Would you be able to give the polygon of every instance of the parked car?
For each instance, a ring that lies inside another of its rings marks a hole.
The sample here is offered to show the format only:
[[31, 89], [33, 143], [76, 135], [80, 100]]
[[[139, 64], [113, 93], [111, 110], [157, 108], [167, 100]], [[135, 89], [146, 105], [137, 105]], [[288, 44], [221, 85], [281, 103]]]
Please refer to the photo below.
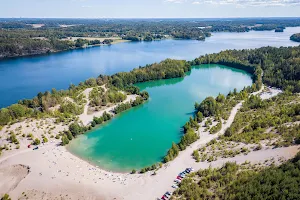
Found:
[[33, 150], [38, 150], [38, 147], [34, 147], [36, 148], [33, 148]]
[[175, 179], [174, 182], [179, 183], [181, 182], [181, 180]]
[[176, 188], [174, 189], [178, 188], [178, 185], [174, 184], [173, 183], [172, 188]]
[[188, 169], [192, 172], [195, 170], [192, 168], [186, 168]]
[[172, 192], [170, 192], [166, 191], [168, 192], [164, 193], [170, 196], [172, 195]]

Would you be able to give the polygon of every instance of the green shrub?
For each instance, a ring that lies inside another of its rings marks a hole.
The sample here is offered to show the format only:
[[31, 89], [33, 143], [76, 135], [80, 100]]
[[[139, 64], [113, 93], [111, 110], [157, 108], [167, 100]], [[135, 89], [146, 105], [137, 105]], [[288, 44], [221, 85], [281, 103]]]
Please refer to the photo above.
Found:
[[36, 138], [33, 143], [33, 145], [39, 145], [40, 144], [40, 140], [37, 138]]
[[63, 135], [61, 139], [62, 143], [63, 147], [64, 146], [68, 144], [69, 144], [69, 140], [67, 136], [65, 135]]

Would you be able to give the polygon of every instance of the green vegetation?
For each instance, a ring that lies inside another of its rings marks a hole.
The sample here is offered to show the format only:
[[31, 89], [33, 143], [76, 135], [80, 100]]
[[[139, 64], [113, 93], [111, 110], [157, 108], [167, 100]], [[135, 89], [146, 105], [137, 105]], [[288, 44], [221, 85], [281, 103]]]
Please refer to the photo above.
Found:
[[69, 140], [67, 136], [65, 135], [63, 135], [61, 139], [62, 143], [63, 147], [64, 146], [68, 144], [69, 144]]
[[256, 170], [254, 171], [250, 170], [246, 170], [240, 166], [234, 163], [227, 162], [223, 167], [214, 169], [210, 168], [193, 173], [186, 178], [180, 183], [180, 187], [174, 193], [173, 199], [180, 199], [184, 200], [193, 199], [205, 199], [209, 200], [214, 199], [265, 199], [269, 200], [274, 199], [299, 199], [300, 197], [299, 191], [300, 173], [300, 152], [295, 157], [278, 167], [273, 165], [260, 171]]
[[114, 113], [117, 114], [122, 112], [131, 108], [133, 106], [129, 103], [123, 103], [119, 105], [114, 109]]
[[[194, 142], [199, 139], [199, 137], [196, 131], [199, 127], [199, 123], [203, 121], [203, 117], [214, 117], [217, 119], [222, 117], [224, 119], [228, 119], [229, 116], [232, 109], [237, 103], [239, 101], [244, 99], [248, 97], [248, 92], [253, 92], [253, 87], [248, 87], [237, 93], [236, 89], [228, 94], [226, 99], [224, 95], [220, 94], [214, 99], [213, 97], [208, 97], [200, 103], [195, 103], [195, 109], [196, 109], [194, 118], [190, 117], [189, 121], [183, 126], [184, 131], [184, 135], [182, 137], [180, 141], [177, 145], [173, 143], [171, 149], [167, 153], [167, 154], [164, 158], [164, 162], [168, 162], [172, 160], [178, 156], [179, 152], [177, 148], [182, 151], [188, 146]], [[210, 131], [211, 134], [218, 132], [222, 127], [221, 121], [219, 121], [216, 126], [212, 127]], [[209, 127], [212, 123], [209, 118], [206, 122], [206, 127]]]
[[167, 153], [167, 154], [164, 158], [164, 162], [168, 162], [172, 160], [178, 156], [180, 150], [178, 146], [178, 145], [173, 142], [172, 145], [172, 146]]
[[276, 146], [288, 146], [293, 144], [300, 138], [299, 125], [292, 125], [292, 123], [300, 120], [300, 106], [298, 94], [291, 94], [287, 92], [274, 97], [269, 100], [261, 100], [260, 97], [252, 96], [244, 102], [243, 106], [237, 114], [232, 125], [226, 130], [224, 135], [219, 138], [227, 141], [231, 141], [247, 143], [258, 143], [262, 140], [269, 140], [277, 138], [274, 144]]
[[15, 134], [13, 133], [11, 133], [8, 139], [11, 143], [18, 144], [19, 144], [19, 142]]
[[37, 137], [33, 142], [32, 144], [35, 145], [39, 145], [40, 143], [40, 141]]
[[63, 103], [62, 103], [59, 110], [60, 112], [65, 114], [68, 115], [81, 115], [79, 114], [83, 113], [83, 107], [78, 106], [74, 103], [67, 101]]
[[[155, 164], [151, 165], [153, 166], [142, 168], [140, 171], [141, 174], [146, 173], [146, 172], [155, 170], [159, 167]], [[155, 176], [155, 171], [154, 174]]]
[[47, 143], [48, 142], [48, 138], [44, 137], [43, 138], [43, 143]]
[[75, 122], [71, 124], [70, 123], [69, 130], [73, 136], [74, 137], [79, 136], [77, 135], [83, 134], [86, 130], [86, 128], [81, 126], [76, 122]]
[[[103, 106], [107, 104], [107, 98], [108, 100], [107, 94], [105, 97], [104, 94], [104, 89], [101, 87], [94, 87], [90, 93], [89, 92], [89, 96], [90, 104], [89, 105], [93, 107], [94, 106]], [[96, 79], [92, 79], [95, 83], [90, 84], [93, 86], [96, 86], [97, 83], [96, 82], [95, 80]]]
[[[134, 69], [130, 72], [121, 72], [111, 76], [111, 84], [116, 87], [122, 89], [120, 88], [125, 88], [131, 85], [136, 83], [150, 81], [155, 80], [175, 78], [180, 77], [184, 77], [186, 72], [190, 71], [191, 67], [187, 61], [181, 60], [177, 60], [167, 59], [159, 63], [156, 63], [142, 67]], [[103, 76], [99, 76], [101, 77], [97, 77], [103, 79], [99, 82], [105, 82], [105, 80], [109, 77]]]
[[104, 112], [102, 116], [103, 117], [96, 118], [98, 117], [94, 117], [92, 124], [93, 127], [93, 123], [95, 125], [99, 124], [103, 124], [102, 123], [107, 121], [111, 119], [112, 117], [112, 115], [106, 112]]
[[194, 150], [193, 152], [193, 156], [197, 163], [198, 162], [200, 161], [200, 156], [198, 150]]
[[171, 161], [178, 156], [179, 152], [185, 150], [187, 146], [188, 146], [200, 138], [198, 134], [196, 133], [195, 128], [198, 129], [199, 126], [198, 125], [196, 120], [191, 118], [190, 117], [190, 121], [185, 124], [184, 129], [184, 133], [178, 145], [173, 142], [172, 145], [172, 147], [168, 150], [167, 154], [164, 158], [164, 161], [165, 163]]
[[117, 114], [129, 109], [133, 107], [137, 106], [141, 104], [148, 99], [148, 95], [147, 95], [143, 98], [144, 97], [137, 96], [135, 100], [129, 103], [122, 103], [117, 106], [114, 110], [114, 113]]
[[0, 199], [3, 200], [11, 200], [11, 199], [8, 194], [4, 194], [4, 196]]
[[[252, 30], [258, 31], [267, 30], [283, 31], [285, 27], [292, 26], [300, 26], [299, 19], [295, 18], [267, 19], [249, 19], [214, 20], [192, 19], [162, 19], [158, 20], [152, 19], [142, 19], [138, 20], [126, 19], [101, 20], [97, 19], [29, 19], [0, 19], [0, 58], [42, 54], [72, 49], [85, 47], [89, 45], [110, 44], [114, 41], [111, 39], [105, 39], [102, 43], [99, 39], [88, 40], [79, 38], [73, 42], [72, 37], [94, 37], [99, 38], [120, 37], [123, 39], [134, 41], [147, 41], [158, 40], [167, 38], [186, 39], [205, 40], [206, 37], [210, 37], [212, 32], [218, 32], [222, 31], [233, 32], [246, 32]], [[32, 27], [37, 24], [43, 24], [43, 27]], [[70, 25], [62, 28], [61, 24]]]
[[222, 123], [220, 120], [215, 127], [214, 125], [210, 130], [210, 134], [214, 134], [220, 131], [222, 127]]
[[290, 40], [297, 42], [300, 42], [300, 33], [295, 33], [297, 34], [293, 34], [290, 38]]
[[[123, 101], [126, 97], [123, 93], [119, 92], [119, 90], [123, 90], [129, 93], [141, 95], [142, 99], [138, 97], [137, 100], [133, 102], [133, 106], [139, 105], [143, 99], [148, 99], [149, 95], [147, 92], [140, 92], [138, 88], [131, 84], [153, 80], [165, 79], [185, 76], [185, 72], [190, 71], [192, 67], [185, 61], [167, 59], [159, 63], [156, 63], [135, 69], [130, 72], [124, 72], [109, 76], [100, 75], [98, 78], [91, 78], [81, 83], [77, 86], [71, 84], [68, 90], [64, 90], [58, 91], [52, 88], [51, 92], [40, 93], [31, 100], [27, 99], [19, 101], [18, 103], [2, 109], [0, 111], [0, 125], [5, 125], [12, 122], [16, 122], [25, 118], [38, 118], [50, 116], [56, 117], [58, 122], [68, 121], [68, 119], [72, 119], [77, 115], [83, 113], [83, 90], [89, 87], [101, 86], [105, 84], [109, 89], [105, 94], [101, 93], [101, 89], [93, 89], [90, 97], [92, 105], [105, 104], [110, 102], [115, 103]], [[61, 105], [59, 110], [53, 112], [49, 109], [59, 104]]]
[[263, 75], [262, 79], [263, 83], [269, 86], [287, 89], [292, 92], [300, 92], [300, 78], [299, 80], [300, 63], [299, 59], [300, 55], [300, 46], [296, 47], [282, 47], [278, 48], [270, 47], [263, 47], [258, 49], [248, 50], [231, 50], [223, 51], [219, 53], [202, 56], [198, 58], [191, 62], [192, 65], [196, 65], [210, 63], [215, 63], [222, 64], [247, 71], [248, 72], [254, 74], [253, 78], [256, 84], [251, 88], [260, 88], [261, 84], [260, 78], [263, 69]]

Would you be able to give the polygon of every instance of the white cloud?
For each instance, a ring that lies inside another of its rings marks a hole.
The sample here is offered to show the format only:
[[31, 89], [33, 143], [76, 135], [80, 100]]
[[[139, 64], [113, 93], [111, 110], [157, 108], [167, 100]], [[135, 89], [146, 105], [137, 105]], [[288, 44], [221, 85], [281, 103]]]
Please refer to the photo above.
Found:
[[172, 3], [183, 3], [187, 1], [188, 0], [165, 0], [165, 2]]
[[193, 4], [207, 4], [226, 5], [247, 6], [293, 6], [300, 5], [300, 0], [196, 0], [190, 1], [192, 0], [165, 0], [166, 2], [173, 3], [183, 3], [188, 1], [192, 3]]

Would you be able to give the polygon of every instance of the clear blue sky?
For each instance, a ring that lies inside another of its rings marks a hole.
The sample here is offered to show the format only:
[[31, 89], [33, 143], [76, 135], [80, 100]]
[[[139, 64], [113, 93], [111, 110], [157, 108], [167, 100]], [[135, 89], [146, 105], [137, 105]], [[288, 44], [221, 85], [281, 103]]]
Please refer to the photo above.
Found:
[[0, 17], [53, 17], [62, 18], [66, 17], [81, 18], [178, 18], [185, 17], [189, 18], [228, 17], [300, 17], [300, 0], [0, 0]]

